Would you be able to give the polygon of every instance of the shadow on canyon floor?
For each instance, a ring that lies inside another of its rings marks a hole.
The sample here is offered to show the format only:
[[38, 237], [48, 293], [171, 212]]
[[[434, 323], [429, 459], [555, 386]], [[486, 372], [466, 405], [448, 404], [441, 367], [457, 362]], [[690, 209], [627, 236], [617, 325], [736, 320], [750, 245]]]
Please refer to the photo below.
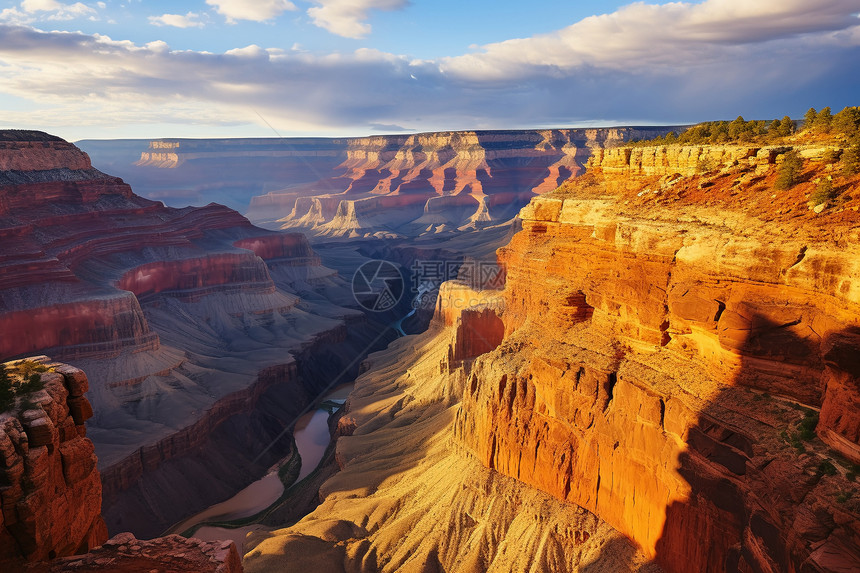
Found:
[[205, 442], [186, 455], [149, 463], [141, 456], [146, 475], [125, 488], [104, 487], [103, 513], [110, 532], [131, 531], [140, 538], [150, 538], [160, 535], [171, 526], [215, 503], [228, 499], [241, 489], [265, 474], [269, 468], [290, 454], [293, 441], [290, 429], [297, 419], [323, 395], [332, 381], [340, 377], [343, 383], [353, 380], [359, 370], [359, 357], [371, 347], [377, 348], [395, 336], [391, 328], [378, 324], [348, 325], [346, 340], [309, 346], [296, 355], [296, 378], [283, 380], [265, 390], [251, 410], [235, 414], [216, 426]]

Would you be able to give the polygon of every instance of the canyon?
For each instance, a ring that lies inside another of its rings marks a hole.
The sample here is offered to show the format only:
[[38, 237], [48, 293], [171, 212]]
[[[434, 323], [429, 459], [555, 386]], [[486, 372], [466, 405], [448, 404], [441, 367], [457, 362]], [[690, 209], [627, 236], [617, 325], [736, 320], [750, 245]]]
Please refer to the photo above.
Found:
[[[37, 398], [44, 415], [27, 410], [2, 428], [11, 443], [1, 470], [18, 482], [1, 488], [6, 535], [32, 550], [17, 557], [39, 560], [61, 557], [52, 570], [98, 570], [98, 561], [126, 559], [130, 571], [143, 555], [172, 555], [178, 570], [479, 572], [508, 571], [846, 573], [860, 569], [860, 176], [841, 177], [828, 152], [841, 142], [783, 142], [778, 145], [619, 145], [634, 131], [465, 132], [315, 142], [285, 150], [281, 143], [154, 141], [137, 167], [179, 173], [194, 165], [241, 161], [248, 148], [288, 167], [314, 157], [316, 174], [296, 176], [297, 186], [258, 196], [268, 225], [306, 234], [255, 227], [232, 209], [171, 207], [135, 195], [124, 181], [95, 170], [78, 147], [38, 132], [0, 132], [0, 348], [4, 359], [47, 353], [54, 371]], [[227, 497], [295, 454], [286, 423], [310, 405], [333, 378], [357, 379], [344, 407], [328, 419], [334, 441], [295, 507], [275, 506], [246, 538], [242, 565], [232, 544], [154, 537], [192, 513]], [[397, 337], [409, 300], [387, 316], [360, 313], [345, 278], [350, 270], [370, 259], [391, 260], [408, 269], [417, 262], [454, 261], [460, 274], [431, 292], [411, 318], [424, 333]], [[44, 457], [52, 487], [24, 497], [25, 485], [17, 469]], [[781, 163], [793, 148], [803, 160], [799, 183], [785, 190], [776, 189]], [[55, 519], [48, 491], [81, 509], [69, 519]], [[830, 176], [836, 191], [830, 199], [813, 200], [818, 182]], [[500, 275], [469, 272], [471, 262], [497, 262]], [[28, 525], [15, 527], [23, 505], [34, 506]], [[33, 433], [46, 417], [57, 433]]]
[[805, 160], [803, 183], [776, 193], [773, 186], [785, 147], [654, 147], [610, 149], [593, 154], [588, 173], [533, 201], [520, 212], [522, 228], [498, 254], [507, 279], [502, 290], [454, 281], [442, 286], [430, 330], [371, 356], [349, 399], [335, 453], [340, 472], [321, 487], [322, 505], [295, 525], [249, 538], [245, 571], [273, 571], [292, 563], [322, 571], [504, 571], [528, 569], [562, 571], [689, 571], [848, 572], [860, 568], [860, 504], [858, 500], [858, 339], [857, 242], [860, 225], [856, 177], [840, 183], [841, 198], [813, 211], [809, 199], [817, 178], [833, 171], [823, 159], [827, 146], [796, 146]]
[[87, 155], [63, 140], [40, 132], [0, 131], [0, 242], [0, 356], [9, 359], [44, 354], [88, 372], [94, 417], [87, 422], [87, 436], [95, 445], [103, 487], [104, 515], [109, 530], [152, 537], [186, 516], [224, 498], [266, 472], [269, 467], [292, 451], [291, 434], [282, 432], [285, 423], [310, 404], [331, 379], [376, 339], [383, 345], [385, 326], [342, 304], [355, 306], [348, 283], [334, 270], [323, 266], [303, 235], [268, 231], [254, 226], [236, 212], [220, 205], [177, 209], [135, 195], [124, 181], [93, 168]]
[[313, 237], [413, 237], [423, 235], [451, 235], [510, 221], [534, 195], [552, 190], [568, 178], [580, 174], [594, 150], [628, 141], [662, 135], [674, 128], [660, 127], [448, 132], [335, 139], [305, 138], [210, 140], [168, 140], [112, 142], [82, 141], [77, 143], [101, 165], [132, 183], [139, 194], [176, 206], [217, 201], [245, 213], [252, 222], [267, 228], [299, 230]]

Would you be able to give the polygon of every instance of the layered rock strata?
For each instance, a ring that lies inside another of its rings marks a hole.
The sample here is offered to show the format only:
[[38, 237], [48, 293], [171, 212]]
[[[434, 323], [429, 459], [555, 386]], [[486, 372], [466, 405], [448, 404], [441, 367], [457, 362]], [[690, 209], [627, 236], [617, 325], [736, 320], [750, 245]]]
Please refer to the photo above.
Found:
[[99, 163], [132, 182], [139, 193], [175, 205], [216, 201], [246, 212], [253, 222], [272, 228], [293, 228], [328, 237], [353, 237], [384, 233], [407, 236], [445, 234], [479, 228], [509, 220], [533, 196], [552, 190], [567, 178], [579, 174], [593, 150], [632, 139], [650, 138], [668, 132], [672, 127], [446, 132], [336, 139], [285, 138], [281, 139], [171, 140], [112, 142], [79, 142]]
[[346, 157], [329, 180], [280, 193], [274, 192], [252, 199], [249, 213], [253, 219], [258, 209], [270, 209], [276, 204], [291, 208], [280, 221], [282, 228], [306, 229], [314, 234], [334, 237], [370, 235], [381, 230], [412, 236], [478, 229], [511, 219], [532, 196], [552, 190], [568, 178], [580, 174], [591, 152], [606, 144], [615, 144], [635, 137], [652, 136], [661, 129], [616, 128], [612, 129], [572, 129], [512, 132], [445, 132], [396, 137], [381, 136], [349, 141], [346, 150]]
[[88, 389], [88, 379], [81, 370], [64, 364], [55, 363], [43, 356], [29, 360], [51, 370], [40, 375], [44, 388], [16, 401], [10, 410], [0, 413], [0, 540], [0, 569], [7, 571], [17, 570], [25, 562], [38, 562], [87, 551], [107, 540], [107, 529], [101, 515], [101, 484], [92, 442], [86, 438], [85, 422], [93, 413], [85, 394]]
[[[38, 132], [0, 131], [0, 160], [7, 169], [0, 174], [0, 357], [8, 358], [44, 352], [88, 371], [95, 417], [87, 424], [105, 476], [106, 515], [120, 515], [110, 507], [126, 494], [139, 500], [142, 495], [133, 484], [172, 459], [207, 450], [206, 441], [233, 416], [252, 416], [258, 398], [279, 384], [287, 396], [295, 393], [299, 404], [310, 392], [295, 379], [295, 357], [310, 345], [344, 340], [346, 322], [356, 320], [360, 313], [338, 306], [339, 301], [354, 304], [343, 280], [333, 270], [324, 268], [302, 235], [271, 232], [253, 226], [235, 211], [213, 204], [200, 208], [173, 209], [135, 195], [126, 183], [92, 168], [88, 156], [70, 144]], [[211, 489], [190, 487], [204, 474], [222, 475], [220, 462], [201, 459], [175, 477], [174, 500], [169, 489], [159, 490], [158, 503], [145, 503], [138, 522], [120, 524], [116, 517], [109, 524], [114, 531], [160, 524], [183, 517], [158, 513], [164, 508], [192, 513], [244, 486], [267, 469], [254, 464], [216, 479]], [[281, 429], [246, 421], [242, 435], [259, 434], [259, 439], [221, 444], [222, 449], [236, 448], [253, 459]], [[257, 463], [270, 463], [290, 447], [282, 445]], [[357, 324], [356, 337], [368, 326]], [[308, 304], [298, 293], [306, 294], [314, 301]]]
[[592, 514], [482, 466], [476, 457], [454, 441], [452, 431], [466, 379], [462, 368], [447, 368], [452, 346], [452, 332], [436, 323], [424, 334], [396, 341], [385, 351], [372, 355], [349, 400], [348, 411], [339, 424], [336, 458], [341, 470], [321, 487], [322, 505], [290, 529], [250, 535], [243, 564], [247, 572], [315, 570], [319, 572], [404, 571], [498, 572], [523, 570], [613, 572], [625, 571], [658, 572], [628, 540]]
[[[744, 571], [793, 572], [854, 571], [860, 567], [860, 489], [857, 485], [857, 421], [860, 295], [856, 288], [860, 221], [856, 178], [836, 181], [841, 197], [816, 212], [809, 201], [817, 180], [829, 170], [807, 150], [800, 184], [782, 193], [773, 189], [781, 153], [743, 148], [706, 150], [720, 162], [684, 176], [684, 149], [657, 150], [640, 154], [671, 157], [658, 169], [645, 171], [622, 150], [623, 162], [594, 158], [591, 174], [533, 202], [521, 212], [522, 229], [498, 255], [507, 275], [503, 292], [476, 292], [456, 282], [441, 289], [433, 332], [417, 339], [406, 339], [374, 359], [361, 379], [344, 415], [353, 435], [339, 438], [337, 454], [343, 471], [322, 487], [322, 506], [295, 526], [262, 538], [245, 558], [250, 571], [266, 571], [308, 550], [334, 571], [391, 570], [517, 570], [520, 557], [542, 570], [623, 570], [638, 567], [643, 557], [630, 550], [608, 552], [592, 562], [567, 541], [565, 530], [535, 491], [544, 492], [563, 507], [593, 515], [606, 548], [613, 527], [665, 571]], [[515, 526], [517, 516], [541, 507], [527, 531]], [[430, 523], [452, 523], [446, 534], [434, 534]], [[508, 490], [488, 487], [489, 479], [510, 485]], [[487, 494], [497, 513], [486, 513]], [[578, 523], [570, 514], [561, 522]]]

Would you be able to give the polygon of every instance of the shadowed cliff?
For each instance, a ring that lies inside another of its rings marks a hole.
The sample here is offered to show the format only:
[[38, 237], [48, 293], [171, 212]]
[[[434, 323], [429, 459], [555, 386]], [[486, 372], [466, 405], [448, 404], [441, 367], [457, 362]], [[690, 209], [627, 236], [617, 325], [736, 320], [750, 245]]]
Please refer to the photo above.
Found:
[[[831, 359], [833, 343], [855, 333], [855, 329], [833, 333], [823, 339], [818, 336], [803, 338], [792, 331], [793, 322], [775, 322], [772, 317], [753, 313], [737, 344], [741, 365], [732, 387], [723, 389], [704, 405], [685, 437], [685, 450], [679, 455], [677, 471], [690, 487], [685, 500], [675, 501], [666, 508], [665, 526], [656, 546], [656, 559], [670, 571], [682, 571], [692, 563], [700, 563], [703, 571], [769, 571], [804, 572], [849, 571], [860, 569], [860, 529], [856, 517], [860, 511], [856, 496], [860, 491], [850, 474], [855, 465], [821, 441], [815, 434], [816, 425], [823, 424], [818, 407], [824, 387], [815, 388], [815, 382], [823, 386], [851, 365]], [[827, 373], [819, 380], [793, 388], [767, 386], [767, 373], [762, 374], [762, 362], [776, 363], [785, 368], [800, 367]], [[849, 355], [860, 356], [860, 348], [855, 337]], [[704, 532], [704, 542], [689, 535], [690, 529]], [[752, 384], [762, 390], [751, 395], [742, 388]], [[811, 394], [819, 396], [817, 400], [804, 401]], [[746, 418], [736, 415], [746, 410]]]

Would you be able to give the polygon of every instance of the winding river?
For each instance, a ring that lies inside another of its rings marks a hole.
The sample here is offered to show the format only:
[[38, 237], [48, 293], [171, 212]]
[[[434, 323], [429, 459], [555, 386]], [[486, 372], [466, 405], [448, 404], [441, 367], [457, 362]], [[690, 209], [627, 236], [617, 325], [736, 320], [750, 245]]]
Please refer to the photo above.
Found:
[[[180, 533], [202, 522], [211, 521], [228, 521], [252, 516], [266, 509], [278, 500], [284, 491], [284, 486], [278, 475], [278, 469], [288, 460], [284, 460], [273, 466], [265, 476], [249, 485], [227, 500], [213, 505], [173, 527], [168, 533]], [[302, 416], [296, 423], [294, 430], [294, 438], [301, 460], [301, 467], [297, 482], [305, 478], [317, 468], [330, 441], [328, 422], [329, 412], [324, 409], [317, 409]], [[206, 526], [201, 527], [194, 533], [194, 537], [208, 541], [230, 539], [236, 542], [241, 555], [243, 551], [244, 541], [247, 532], [267, 529], [264, 525], [256, 524], [239, 528], [226, 528]], [[347, 384], [336, 389], [325, 396], [321, 402], [330, 401], [343, 404], [353, 388], [353, 384]]]

